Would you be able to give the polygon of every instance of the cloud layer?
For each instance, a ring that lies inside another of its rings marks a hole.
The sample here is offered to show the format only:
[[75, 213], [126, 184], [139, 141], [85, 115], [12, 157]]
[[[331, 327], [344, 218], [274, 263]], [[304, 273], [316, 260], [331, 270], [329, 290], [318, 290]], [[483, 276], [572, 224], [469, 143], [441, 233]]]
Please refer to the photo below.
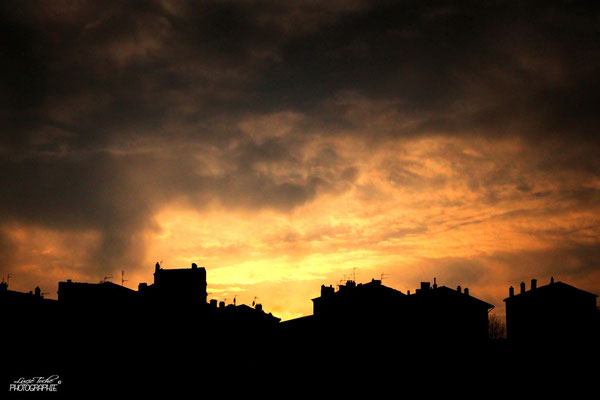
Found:
[[[5, 3], [1, 11], [0, 150], [0, 249], [7, 260], [1, 274], [12, 273], [14, 287], [24, 291], [41, 282], [52, 292], [56, 281], [69, 275], [83, 280], [97, 280], [126, 268], [134, 279], [148, 280], [152, 260], [163, 259], [169, 264], [204, 260], [217, 285], [242, 288], [231, 281], [272, 288], [278, 280], [302, 293], [359, 265], [368, 274], [390, 273], [403, 291], [434, 272], [456, 285], [462, 280], [481, 286], [485, 299], [499, 306], [500, 288], [533, 275], [561, 274], [592, 291], [600, 289], [596, 265], [599, 227], [600, 177], [597, 104], [600, 90], [599, 8], [584, 2], [512, 4], [508, 2], [432, 2], [303, 1], [286, 4], [276, 1], [164, 1], [111, 4], [81, 1]], [[301, 294], [274, 306], [292, 316], [308, 311]], [[275, 304], [277, 297], [263, 294]]]

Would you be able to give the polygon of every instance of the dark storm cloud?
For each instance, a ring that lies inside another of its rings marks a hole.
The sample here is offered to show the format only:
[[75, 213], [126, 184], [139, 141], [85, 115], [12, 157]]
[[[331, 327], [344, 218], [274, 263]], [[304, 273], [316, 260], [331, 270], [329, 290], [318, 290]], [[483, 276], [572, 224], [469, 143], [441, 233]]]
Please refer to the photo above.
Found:
[[[4, 180], [0, 193], [0, 218], [5, 222], [39, 225], [61, 230], [95, 230], [103, 234], [97, 258], [132, 259], [141, 245], [140, 230], [152, 228], [151, 215], [161, 206], [182, 197], [198, 208], [213, 198], [230, 207], [290, 209], [316, 198], [319, 193], [347, 190], [358, 177], [356, 166], [323, 143], [317, 157], [306, 154], [311, 141], [325, 132], [363, 136], [370, 118], [352, 118], [352, 107], [383, 103], [393, 118], [415, 120], [408, 128], [368, 132], [374, 142], [425, 134], [474, 135], [515, 135], [536, 139], [569, 137], [569, 141], [596, 147], [595, 130], [600, 120], [592, 104], [598, 103], [599, 78], [598, 10], [581, 3], [537, 4], [516, 7], [500, 2], [462, 4], [407, 2], [246, 2], [57, 2], [5, 2], [1, 13], [1, 103], [0, 170]], [[303, 116], [286, 135], [250, 135], [239, 127], [246, 119], [290, 111]], [[411, 171], [397, 169], [394, 178], [400, 183], [419, 179]], [[597, 174], [596, 162], [581, 160], [578, 168]], [[566, 152], [579, 159], [577, 152]]]

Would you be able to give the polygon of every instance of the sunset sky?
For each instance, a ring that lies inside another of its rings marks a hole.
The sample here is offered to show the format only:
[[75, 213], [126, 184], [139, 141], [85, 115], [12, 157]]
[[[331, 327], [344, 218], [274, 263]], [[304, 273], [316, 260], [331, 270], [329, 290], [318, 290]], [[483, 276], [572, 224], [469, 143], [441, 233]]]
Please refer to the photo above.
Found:
[[312, 313], [312, 298], [318, 296], [321, 284], [335, 285], [355, 274], [358, 283], [384, 277], [383, 284], [405, 292], [437, 277], [438, 285], [469, 287], [471, 294], [496, 306], [494, 312], [503, 317], [508, 288], [537, 277], [540, 286], [556, 279], [600, 295], [600, 11], [598, 2], [505, 2], [501, 1], [445, 2], [332, 0], [326, 1], [170, 1], [112, 2], [66, 1], [5, 1], [0, 8], [0, 92], [0, 272], [12, 290], [28, 291], [39, 285], [48, 298], [55, 298], [59, 280], [98, 282], [105, 277], [120, 285], [122, 269], [130, 289], [151, 281], [156, 261], [166, 268], [188, 268], [193, 261], [207, 270], [209, 298], [250, 304], [256, 296], [266, 310], [285, 320]]

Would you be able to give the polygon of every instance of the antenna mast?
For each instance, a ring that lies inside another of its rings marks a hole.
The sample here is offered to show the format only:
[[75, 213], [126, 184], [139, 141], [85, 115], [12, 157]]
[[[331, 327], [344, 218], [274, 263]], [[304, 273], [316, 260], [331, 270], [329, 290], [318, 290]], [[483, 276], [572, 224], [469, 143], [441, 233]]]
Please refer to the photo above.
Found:
[[125, 279], [124, 278], [125, 272], [123, 269], [121, 272], [121, 278], [122, 286], [124, 286], [124, 282], [129, 281]]

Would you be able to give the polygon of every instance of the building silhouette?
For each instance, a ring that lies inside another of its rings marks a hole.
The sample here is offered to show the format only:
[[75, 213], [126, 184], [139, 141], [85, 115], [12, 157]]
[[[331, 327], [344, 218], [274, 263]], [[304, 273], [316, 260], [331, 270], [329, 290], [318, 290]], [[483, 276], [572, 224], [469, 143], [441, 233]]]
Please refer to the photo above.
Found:
[[28, 327], [40, 324], [48, 320], [47, 316], [55, 312], [58, 306], [57, 300], [51, 299], [46, 299], [42, 293], [40, 287], [37, 287], [32, 291], [26, 293], [10, 290], [9, 291], [7, 282], [0, 282], [0, 310], [4, 321], [9, 321], [14, 327]]
[[521, 281], [520, 292], [516, 294], [513, 287], [509, 287], [509, 297], [505, 299], [506, 309], [507, 339], [515, 343], [548, 342], [556, 344], [588, 343], [597, 338], [599, 317], [596, 302], [597, 295], [587, 292], [551, 278], [549, 285], [537, 287], [537, 280], [532, 278], [530, 289], [526, 291], [526, 284]]
[[482, 342], [487, 340], [488, 334], [488, 314], [495, 306], [470, 295], [468, 287], [463, 290], [460, 286], [454, 289], [443, 286], [438, 287], [435, 279], [432, 287], [429, 282], [421, 282], [421, 287], [408, 297], [408, 318], [415, 328], [418, 337], [440, 341]]
[[138, 292], [147, 299], [162, 304], [170, 304], [179, 303], [180, 306], [184, 305], [188, 307], [202, 307], [206, 305], [207, 299], [207, 285], [206, 272], [205, 268], [197, 266], [194, 262], [189, 269], [182, 268], [178, 269], [163, 269], [158, 262], [155, 265], [154, 280], [153, 284], [140, 283], [138, 287]]
[[494, 306], [469, 295], [468, 289], [462, 291], [460, 287], [455, 290], [444, 286], [438, 287], [436, 281], [432, 286], [430, 282], [422, 282], [421, 287], [412, 294], [404, 293], [392, 288], [382, 285], [381, 280], [373, 280], [365, 284], [358, 284], [351, 280], [340, 286], [337, 292], [332, 286], [321, 286], [321, 296], [313, 299], [313, 315], [283, 322], [282, 326], [286, 332], [315, 341], [323, 339], [337, 340], [341, 335], [351, 340], [360, 340], [381, 338], [425, 343], [486, 341], [488, 329], [488, 313]]
[[109, 281], [105, 281], [97, 283], [90, 283], [74, 282], [70, 279], [65, 282], [58, 282], [58, 301], [61, 306], [69, 308], [84, 308], [88, 310], [97, 309], [109, 309], [116, 306], [118, 307], [130, 305], [137, 300], [137, 293], [133, 290]]

